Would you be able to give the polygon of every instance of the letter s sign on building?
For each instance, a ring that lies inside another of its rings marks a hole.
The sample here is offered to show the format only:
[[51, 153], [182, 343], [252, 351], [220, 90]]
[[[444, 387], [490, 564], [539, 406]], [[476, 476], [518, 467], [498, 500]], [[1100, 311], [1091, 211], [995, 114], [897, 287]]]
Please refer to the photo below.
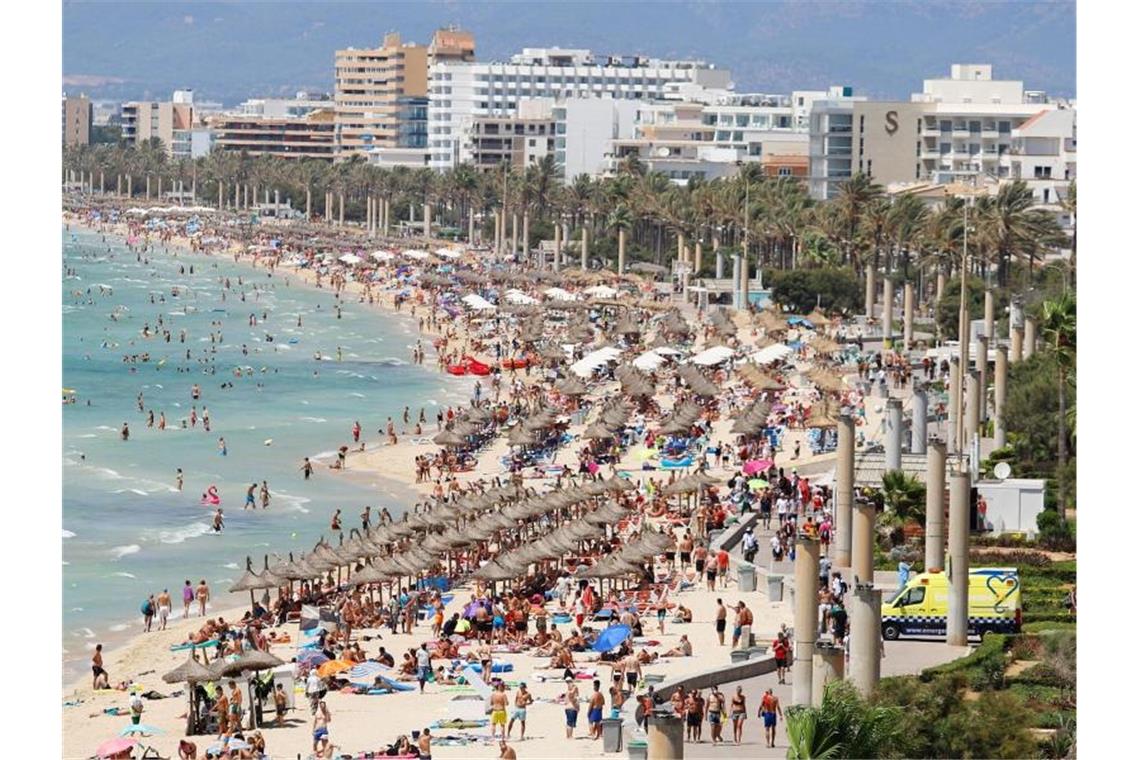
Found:
[[888, 134], [893, 136], [897, 131], [899, 126], [898, 123], [898, 115], [896, 110], [886, 111], [885, 118], [885, 129]]

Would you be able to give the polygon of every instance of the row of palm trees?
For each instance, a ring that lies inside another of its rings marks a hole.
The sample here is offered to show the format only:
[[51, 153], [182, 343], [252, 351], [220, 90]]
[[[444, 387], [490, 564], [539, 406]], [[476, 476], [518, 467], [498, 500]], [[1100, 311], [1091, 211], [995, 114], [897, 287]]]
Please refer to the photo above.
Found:
[[[801, 180], [766, 176], [757, 164], [745, 164], [735, 177], [675, 185], [664, 174], [649, 172], [635, 156], [622, 160], [614, 176], [596, 179], [582, 174], [563, 184], [552, 155], [528, 166], [483, 172], [466, 163], [442, 173], [427, 169], [381, 169], [359, 158], [333, 163], [312, 159], [288, 159], [217, 150], [199, 159], [168, 160], [160, 142], [152, 141], [134, 149], [107, 145], [65, 148], [64, 165], [69, 177], [82, 176], [92, 188], [139, 196], [156, 188], [192, 190], [197, 201], [238, 208], [274, 192], [311, 215], [336, 216], [336, 221], [365, 219], [371, 198], [387, 200], [398, 220], [413, 217], [426, 203], [436, 223], [463, 231], [474, 216], [483, 231], [494, 226], [495, 214], [505, 208], [503, 228], [523, 217], [531, 241], [550, 237], [555, 224], [567, 225], [573, 239], [587, 233], [591, 250], [629, 257], [662, 265], [676, 255], [710, 275], [713, 256], [693, 254], [699, 244], [707, 253], [746, 251], [747, 260], [767, 269], [812, 266], [874, 267], [878, 271], [913, 278], [916, 269], [951, 273], [964, 266], [976, 275], [995, 270], [999, 286], [1008, 284], [1013, 263], [1039, 264], [1047, 252], [1070, 245], [1075, 263], [1075, 236], [1065, 236], [1052, 213], [1037, 207], [1028, 185], [1020, 181], [1004, 184], [996, 194], [980, 197], [968, 210], [963, 198], [949, 197], [935, 207], [909, 194], [889, 195], [867, 175], [858, 174], [841, 184], [836, 199], [814, 202]], [[1070, 187], [1067, 203], [1075, 220], [1075, 186]], [[313, 198], [335, 198], [334, 213]], [[963, 235], [968, 237], [968, 257], [963, 257]]]

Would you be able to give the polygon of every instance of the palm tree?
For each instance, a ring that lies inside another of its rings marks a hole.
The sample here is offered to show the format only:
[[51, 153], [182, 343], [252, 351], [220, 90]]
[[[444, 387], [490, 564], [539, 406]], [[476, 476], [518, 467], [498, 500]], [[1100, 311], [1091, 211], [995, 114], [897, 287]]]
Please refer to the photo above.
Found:
[[862, 264], [861, 258], [862, 242], [859, 237], [864, 215], [871, 204], [883, 195], [883, 187], [877, 184], [866, 174], [859, 172], [840, 184], [836, 201], [842, 219], [843, 239], [838, 241], [845, 263], [850, 263], [858, 272]]
[[1033, 208], [1036, 202], [1031, 190], [1022, 179], [1000, 187], [996, 196], [986, 196], [979, 201], [977, 218], [980, 241], [992, 252], [997, 261], [998, 285], [1005, 286], [1008, 282], [1011, 263], [1015, 258], [1028, 260], [1031, 275], [1036, 255], [1043, 250], [1063, 244], [1065, 239], [1054, 216], [1043, 209]]
[[623, 204], [615, 207], [608, 217], [607, 226], [611, 229], [616, 229], [618, 236], [618, 251], [617, 274], [625, 274], [626, 248], [626, 233], [632, 226], [632, 217], [627, 206]]
[[788, 759], [803, 760], [839, 757], [846, 758], [870, 758], [905, 755], [903, 713], [902, 708], [873, 706], [859, 696], [850, 682], [836, 681], [826, 685], [821, 707], [796, 706], [787, 709]]
[[909, 475], [897, 470], [886, 471], [882, 476], [882, 493], [885, 506], [899, 518], [904, 521], [918, 517], [916, 510], [918, 506], [924, 504], [925, 494], [925, 485], [913, 475]]
[[1070, 242], [1070, 260], [1069, 265], [1071, 272], [1071, 287], [1076, 288], [1077, 238], [1077, 186], [1075, 180], [1069, 183], [1066, 195], [1061, 202], [1062, 208], [1070, 215], [1072, 230]]
[[1071, 385], [1075, 385], [1076, 355], [1076, 299], [1069, 290], [1057, 298], [1045, 301], [1042, 306], [1041, 330], [1048, 352], [1056, 362], [1058, 375], [1057, 380], [1058, 403], [1057, 428], [1057, 460], [1058, 510], [1063, 516], [1066, 505], [1064, 488], [1067, 481], [1063, 471], [1067, 464], [1069, 447], [1068, 432], [1069, 419], [1066, 410], [1066, 392]]

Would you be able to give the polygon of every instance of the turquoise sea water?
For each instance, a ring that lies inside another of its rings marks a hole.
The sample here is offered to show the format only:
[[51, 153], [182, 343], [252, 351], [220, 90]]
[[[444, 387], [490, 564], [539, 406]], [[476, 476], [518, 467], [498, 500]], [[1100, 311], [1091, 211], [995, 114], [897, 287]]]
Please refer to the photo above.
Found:
[[[65, 679], [83, 670], [96, 641], [110, 647], [141, 630], [140, 606], [147, 594], [170, 588], [179, 615], [182, 582], [205, 578], [219, 596], [241, 574], [243, 557], [275, 551], [308, 550], [327, 526], [333, 509], [343, 508], [346, 527], [355, 525], [363, 505], [386, 506], [396, 516], [415, 501], [412, 493], [394, 481], [355, 479], [327, 470], [337, 446], [350, 441], [353, 420], [360, 420], [366, 441], [379, 441], [377, 432], [391, 415], [400, 430], [404, 405], [434, 421], [435, 406], [459, 403], [469, 390], [465, 382], [408, 362], [417, 334], [411, 318], [390, 316], [361, 304], [345, 303], [338, 319], [332, 292], [300, 286], [286, 269], [273, 275], [223, 257], [191, 254], [179, 249], [151, 251], [139, 262], [123, 241], [81, 229], [63, 232], [64, 278], [62, 283], [64, 387], [76, 390], [78, 403], [63, 408], [63, 614]], [[268, 510], [242, 511], [248, 485], [266, 480], [273, 497]], [[221, 535], [209, 531], [214, 508], [201, 505], [201, 495], [216, 485], [227, 522]], [[209, 409], [211, 431], [180, 426], [193, 407]], [[305, 482], [299, 469], [304, 456], [321, 458], [312, 480]], [[160, 314], [171, 339], [143, 336], [144, 325], [154, 334]], [[149, 353], [149, 362], [124, 363], [123, 356]], [[184, 472], [184, 491], [175, 489], [175, 471]], [[130, 441], [119, 439], [124, 421], [130, 426]], [[147, 411], [153, 409], [156, 428], [146, 427]], [[201, 386], [201, 399], [190, 398], [193, 384]], [[156, 429], [160, 413], [165, 412], [166, 430]], [[142, 392], [145, 411], [138, 412], [136, 397]], [[227, 455], [219, 453], [219, 437], [225, 437]], [[237, 367], [252, 369], [241, 377], [233, 376]], [[210, 335], [220, 333], [221, 343], [211, 344]]]

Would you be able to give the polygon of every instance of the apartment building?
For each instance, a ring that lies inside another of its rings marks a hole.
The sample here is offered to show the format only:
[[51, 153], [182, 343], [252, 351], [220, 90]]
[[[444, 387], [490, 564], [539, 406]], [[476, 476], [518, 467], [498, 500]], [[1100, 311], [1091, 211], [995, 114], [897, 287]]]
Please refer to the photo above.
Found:
[[123, 104], [121, 116], [122, 137], [129, 146], [138, 146], [153, 138], [160, 139], [169, 158], [185, 158], [191, 156], [191, 133], [195, 126], [194, 120], [195, 116], [193, 101], [180, 94], [177, 102], [134, 101]]
[[261, 116], [236, 114], [212, 116], [209, 123], [214, 136], [213, 149], [245, 153], [252, 157], [266, 155], [289, 159], [309, 158], [333, 161], [336, 149], [336, 128], [333, 108], [328, 107], [310, 111], [300, 116]]
[[613, 100], [648, 101], [662, 96], [670, 83], [691, 82], [704, 87], [727, 88], [730, 84], [730, 73], [699, 60], [669, 61], [635, 56], [596, 56], [586, 49], [526, 48], [506, 62], [483, 63], [448, 61], [433, 61], [429, 77], [429, 145], [432, 167], [441, 170], [455, 166], [470, 152], [463, 142], [476, 118], [512, 116], [522, 102], [533, 99], [609, 98]]
[[1011, 130], [1012, 144], [1009, 151], [1009, 178], [1025, 180], [1041, 205], [1058, 204], [1067, 198], [1070, 183], [1077, 179], [1077, 156], [1076, 111], [1070, 107], [1065, 109], [1043, 110]]
[[70, 97], [65, 94], [62, 99], [62, 134], [63, 144], [67, 146], [86, 145], [90, 144], [93, 115], [92, 102], [84, 95]]
[[556, 124], [549, 101], [532, 101], [522, 103], [513, 116], [492, 116], [475, 118], [465, 141], [471, 148], [470, 162], [480, 171], [494, 171], [505, 163], [514, 168], [521, 169], [555, 153], [555, 136]]
[[565, 180], [569, 181], [581, 174], [600, 176], [608, 169], [613, 140], [632, 137], [641, 100], [615, 99], [611, 97], [591, 98], [574, 97], [554, 101], [551, 112], [555, 125], [555, 160]]
[[[741, 163], [761, 163], [767, 155], [806, 158], [808, 150], [808, 134], [796, 129], [791, 97], [777, 95], [737, 94], [726, 91], [703, 90], [686, 93], [687, 99], [681, 102], [655, 102], [638, 108], [632, 137], [613, 139], [608, 170], [612, 173], [628, 157], [635, 156], [651, 171], [663, 173], [673, 181], [682, 184], [691, 179], [712, 179], [736, 174]], [[769, 162], [777, 174], [792, 165], [777, 166]]]
[[[859, 97], [829, 98], [814, 102], [811, 114], [810, 188], [816, 198], [832, 198], [839, 184], [857, 172], [865, 172], [881, 184], [913, 182], [952, 183], [987, 177], [1003, 181], [1014, 178], [1015, 168], [1021, 178], [1032, 171], [1042, 182], [1037, 192], [1044, 203], [1044, 186], [1055, 180], [1054, 170], [1065, 176], [1066, 165], [1071, 163], [1069, 174], [1075, 175], [1075, 112], [1066, 103], [1048, 99], [1044, 93], [1025, 90], [1021, 81], [992, 79], [992, 66], [983, 64], [954, 64], [949, 77], [925, 80], [922, 93], [913, 94], [908, 102], [872, 101]], [[1050, 163], [1015, 160], [1014, 145], [1023, 154], [1028, 150], [1055, 157]], [[1051, 118], [1042, 114], [1065, 110], [1071, 115]], [[1030, 128], [1017, 145], [1019, 131], [1028, 124]]]
[[333, 108], [334, 104], [331, 96], [326, 94], [318, 95], [311, 95], [305, 92], [298, 92], [294, 98], [252, 98], [242, 102], [235, 110], [236, 114], [244, 116], [275, 118], [298, 117], [304, 116], [315, 110]]
[[363, 49], [350, 48], [336, 51], [334, 105], [338, 159], [367, 154], [372, 148], [413, 147], [402, 143], [401, 118], [408, 110], [408, 99], [426, 99], [429, 61], [464, 63], [474, 59], [474, 37], [468, 33], [453, 29], [437, 30], [429, 47], [403, 42], [398, 33], [386, 34], [380, 47]]

